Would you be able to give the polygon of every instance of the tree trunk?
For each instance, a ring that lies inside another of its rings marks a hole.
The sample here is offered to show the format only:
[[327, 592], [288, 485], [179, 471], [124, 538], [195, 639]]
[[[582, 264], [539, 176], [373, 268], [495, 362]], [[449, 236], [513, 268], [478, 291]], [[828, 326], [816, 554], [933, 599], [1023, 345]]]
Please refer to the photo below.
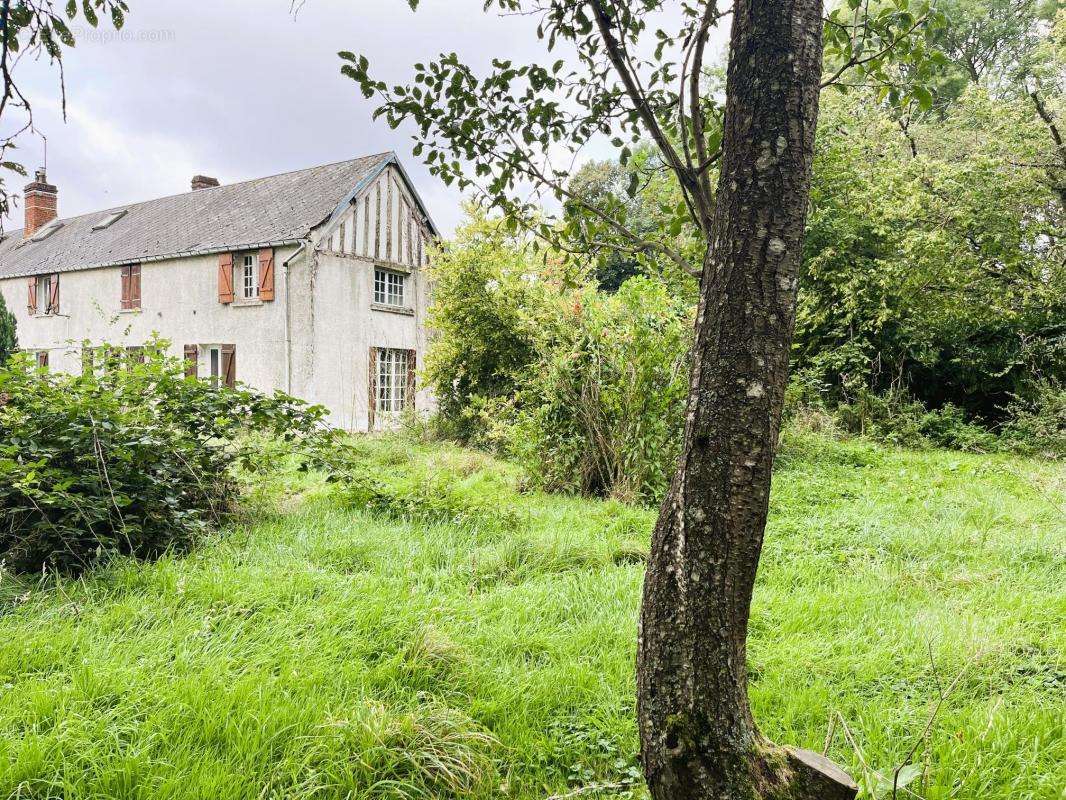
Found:
[[679, 466], [656, 526], [645, 584], [638, 651], [638, 712], [645, 774], [655, 800], [782, 798], [854, 798], [857, 789], [846, 775], [817, 754], [774, 747], [758, 733], [748, 705], [746, 665], [746, 633], [753, 587], [763, 539], [773, 463], [780, 422], [795, 311], [797, 281], [807, 209], [822, 60], [822, 0], [738, 0], [734, 5], [721, 171], [710, 246], [703, 268], [685, 436]]

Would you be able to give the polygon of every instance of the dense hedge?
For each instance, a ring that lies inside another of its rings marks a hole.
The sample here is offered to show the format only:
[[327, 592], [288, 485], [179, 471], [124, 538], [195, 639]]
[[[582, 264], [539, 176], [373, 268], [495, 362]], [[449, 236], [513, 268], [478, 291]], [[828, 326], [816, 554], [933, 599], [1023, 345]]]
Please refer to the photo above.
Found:
[[26, 355], [15, 355], [0, 371], [0, 561], [11, 570], [77, 572], [114, 555], [154, 557], [168, 550], [185, 548], [234, 509], [239, 491], [234, 468], [253, 464], [257, 451], [257, 431], [290, 441], [312, 441], [321, 434], [322, 410], [283, 394], [268, 396], [245, 389], [212, 388], [207, 382], [185, 377], [182, 361], [166, 357], [159, 346], [150, 348], [144, 362], [113, 359], [103, 374], [69, 375], [41, 372]]

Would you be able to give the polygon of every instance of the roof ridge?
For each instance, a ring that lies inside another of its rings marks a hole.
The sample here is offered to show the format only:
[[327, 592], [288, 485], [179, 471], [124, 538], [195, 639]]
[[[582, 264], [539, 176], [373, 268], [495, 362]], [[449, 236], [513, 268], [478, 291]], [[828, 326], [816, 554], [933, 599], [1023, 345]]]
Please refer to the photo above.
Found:
[[[122, 204], [112, 207], [88, 212], [70, 217], [56, 217], [63, 222], [70, 222], [92, 216], [116, 211], [122, 209], [131, 209], [135, 207], [176, 197], [197, 193], [210, 192], [214, 190], [240, 186], [259, 181], [358, 161], [378, 159], [388, 156], [395, 156], [395, 151], [390, 150], [374, 154], [330, 162], [243, 180], [232, 183], [164, 195], [130, 203]], [[0, 238], [5, 239], [24, 230], [24, 226], [10, 231], [5, 230]]]

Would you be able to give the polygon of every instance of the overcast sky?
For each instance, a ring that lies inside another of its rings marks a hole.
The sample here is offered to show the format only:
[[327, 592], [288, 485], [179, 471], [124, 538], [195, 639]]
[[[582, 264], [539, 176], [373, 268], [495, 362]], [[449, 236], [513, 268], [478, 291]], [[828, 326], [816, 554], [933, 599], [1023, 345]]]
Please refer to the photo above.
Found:
[[[129, 0], [130, 13], [122, 32], [76, 28], [78, 46], [65, 57], [69, 117], [64, 125], [59, 115], [57, 73], [44, 62], [22, 65], [19, 78], [35, 107], [36, 124], [48, 138], [48, 178], [59, 187], [59, 212], [63, 217], [188, 190], [192, 174], [212, 175], [227, 183], [394, 149], [412, 176], [436, 223], [448, 233], [461, 218], [459, 194], [428, 174], [411, 154], [410, 136], [371, 119], [373, 107], [339, 71], [338, 49], [366, 54], [375, 72], [387, 81], [407, 78], [412, 63], [454, 50], [474, 65], [486, 65], [494, 55], [525, 62], [545, 58], [531, 19], [482, 13], [482, 0], [423, 0], [417, 14], [402, 0], [309, 0], [293, 15], [289, 0]], [[30, 172], [43, 161], [43, 143], [27, 136], [21, 143], [21, 159]], [[10, 226], [21, 227], [21, 209]]]

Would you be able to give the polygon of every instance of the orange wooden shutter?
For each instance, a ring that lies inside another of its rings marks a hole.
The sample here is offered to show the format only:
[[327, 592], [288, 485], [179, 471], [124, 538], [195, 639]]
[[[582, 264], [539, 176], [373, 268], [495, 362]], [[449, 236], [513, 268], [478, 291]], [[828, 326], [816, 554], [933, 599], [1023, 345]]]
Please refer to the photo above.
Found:
[[259, 251], [259, 298], [263, 301], [273, 301], [275, 298], [274, 281], [274, 252], [273, 248], [264, 248]]
[[130, 266], [129, 295], [130, 309], [140, 309], [141, 305], [141, 264], [135, 264]]
[[218, 284], [219, 302], [225, 304], [232, 303], [234, 299], [233, 276], [233, 253], [223, 253], [219, 255], [218, 280]]
[[415, 406], [416, 380], [416, 350], [408, 350], [405, 401], [405, 408], [414, 410]]
[[236, 366], [235, 345], [231, 344], [221, 345], [221, 353], [223, 384], [228, 387], [234, 388], [236, 384]]
[[197, 366], [198, 346], [194, 344], [186, 344], [184, 347], [185, 371], [186, 377], [197, 377], [198, 371]]
[[29, 277], [28, 284], [28, 290], [27, 311], [30, 316], [37, 314], [37, 276]]
[[47, 369], [49, 365], [49, 355], [48, 351], [39, 351], [37, 354], [37, 361], [38, 367], [43, 369]]
[[130, 266], [123, 266], [121, 269], [121, 286], [120, 305], [121, 309], [126, 310], [130, 308]]
[[59, 274], [53, 274], [50, 279], [49, 288], [50, 286], [48, 305], [48, 313], [53, 314], [58, 314], [60, 309], [59, 288]]
[[374, 428], [377, 399], [377, 361], [378, 353], [377, 348], [371, 347], [369, 351], [369, 374], [368, 395], [369, 399], [368, 406], [368, 430], [372, 431]]

